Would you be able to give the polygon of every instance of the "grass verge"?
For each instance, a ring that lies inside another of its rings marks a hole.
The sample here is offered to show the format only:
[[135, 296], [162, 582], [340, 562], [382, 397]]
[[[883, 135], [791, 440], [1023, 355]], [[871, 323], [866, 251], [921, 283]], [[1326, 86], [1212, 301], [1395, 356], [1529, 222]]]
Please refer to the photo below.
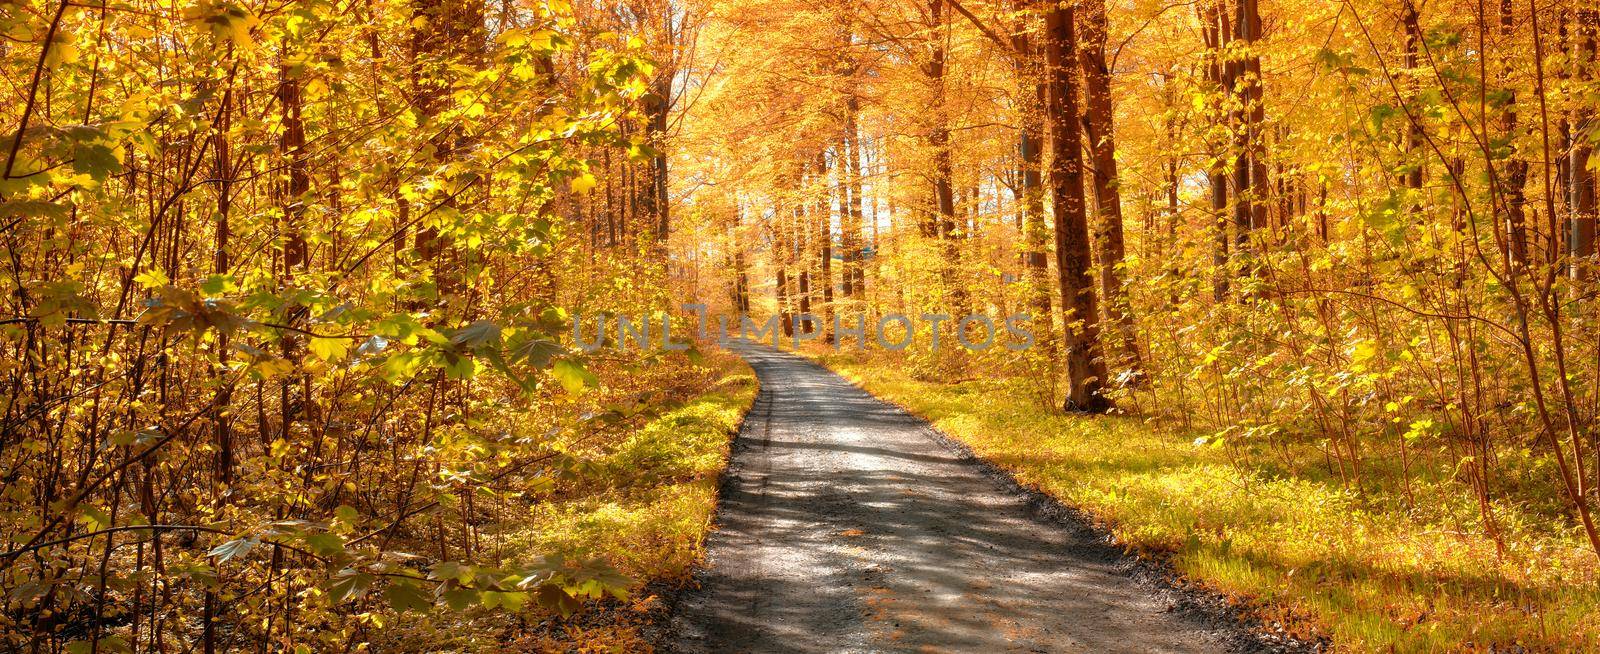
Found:
[[413, 633], [419, 640], [432, 642], [429, 651], [488, 652], [649, 652], [666, 607], [657, 593], [674, 589], [685, 582], [701, 557], [716, 506], [719, 479], [728, 459], [731, 440], [756, 395], [757, 385], [750, 368], [736, 357], [720, 352], [706, 355], [711, 369], [706, 382], [682, 401], [629, 430], [584, 449], [581, 468], [562, 473], [552, 489], [539, 494], [518, 518], [489, 528], [503, 551], [552, 553], [571, 558], [602, 557], [635, 582], [628, 601], [608, 600], [587, 605], [568, 619], [534, 608], [511, 614], [478, 611], [429, 634]]
[[[1252, 604], [1264, 620], [1283, 623], [1303, 637], [1328, 636], [1338, 650], [1355, 652], [1600, 651], [1600, 599], [1595, 568], [1572, 539], [1533, 526], [1516, 535], [1503, 556], [1481, 535], [1395, 510], [1381, 488], [1358, 494], [1306, 467], [1296, 473], [1240, 466], [1224, 449], [1196, 443], [1195, 436], [1135, 417], [1063, 415], [1039, 405], [1019, 380], [948, 383], [914, 380], [902, 366], [839, 354], [824, 354], [822, 362], [879, 397], [900, 404], [1027, 484], [1091, 514], [1130, 550], [1167, 559], [1188, 580]], [[1505, 508], [1509, 524], [1518, 521], [1513, 507]]]

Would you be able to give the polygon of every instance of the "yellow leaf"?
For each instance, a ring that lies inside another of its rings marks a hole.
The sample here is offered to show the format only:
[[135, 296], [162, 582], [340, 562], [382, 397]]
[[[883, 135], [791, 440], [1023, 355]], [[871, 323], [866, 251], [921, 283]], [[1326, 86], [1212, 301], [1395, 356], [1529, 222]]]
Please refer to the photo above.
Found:
[[74, 37], [70, 34], [64, 32], [56, 34], [50, 45], [44, 61], [46, 67], [53, 70], [61, 65], [76, 62], [80, 53], [74, 42]]
[[345, 356], [350, 346], [351, 341], [343, 338], [313, 338], [308, 341], [308, 348], [313, 355], [324, 361], [333, 361], [341, 359]]
[[582, 194], [586, 194], [597, 186], [597, 180], [591, 173], [585, 173], [571, 181], [570, 186], [571, 190], [575, 193]]
[[142, 288], [151, 289], [165, 286], [170, 284], [170, 280], [165, 273], [157, 269], [151, 269], [133, 278]]
[[263, 380], [269, 379], [293, 371], [295, 367], [292, 361], [279, 358], [273, 358], [255, 362], [254, 368]]

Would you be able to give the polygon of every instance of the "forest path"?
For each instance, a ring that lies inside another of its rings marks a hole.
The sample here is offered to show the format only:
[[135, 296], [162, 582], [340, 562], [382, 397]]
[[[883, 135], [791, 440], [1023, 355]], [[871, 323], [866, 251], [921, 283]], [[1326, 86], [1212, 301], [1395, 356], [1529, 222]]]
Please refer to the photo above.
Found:
[[1175, 612], [1150, 589], [1120, 571], [1118, 558], [1086, 528], [1074, 528], [1040, 514], [1025, 494], [986, 473], [983, 465], [941, 443], [927, 423], [871, 395], [814, 362], [765, 346], [740, 343], [732, 347], [754, 367], [761, 389], [737, 439], [700, 583], [680, 597], [672, 622], [670, 650], [685, 652], [1208, 652], [1225, 650], [1223, 635], [1186, 612]]

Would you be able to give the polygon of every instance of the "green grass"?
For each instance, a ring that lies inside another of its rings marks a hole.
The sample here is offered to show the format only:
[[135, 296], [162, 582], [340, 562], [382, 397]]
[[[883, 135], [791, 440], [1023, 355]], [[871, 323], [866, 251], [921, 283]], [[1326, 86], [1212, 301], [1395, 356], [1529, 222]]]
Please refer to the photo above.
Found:
[[608, 558], [626, 574], [640, 580], [676, 580], [684, 578], [702, 553], [702, 546], [716, 505], [718, 476], [726, 465], [731, 437], [753, 399], [756, 385], [750, 373], [725, 375], [711, 390], [649, 422], [605, 453], [590, 460], [594, 468], [583, 475], [585, 481], [605, 484], [600, 488], [581, 482], [568, 499], [541, 502], [531, 509], [530, 547], [535, 551], [583, 552]]
[[1520, 646], [1534, 651], [1600, 650], [1600, 589], [1593, 559], [1572, 536], [1512, 506], [1498, 508], [1508, 525], [1526, 525], [1508, 535], [1508, 554], [1498, 559], [1492, 540], [1454, 527], [1450, 520], [1394, 509], [1402, 504], [1397, 488], [1368, 488], [1363, 496], [1346, 489], [1309, 458], [1292, 467], [1253, 468], [1232, 460], [1226, 447], [1197, 444], [1195, 436], [1153, 421], [1127, 416], [1067, 416], [1042, 407], [1021, 381], [973, 381], [951, 384], [914, 380], [900, 367], [830, 353], [823, 362], [880, 397], [901, 404], [1028, 484], [1089, 512], [1131, 550], [1164, 556], [1188, 579], [1233, 597], [1248, 600], [1265, 619], [1284, 622], [1303, 635], [1317, 633], [1330, 637], [1339, 650], [1358, 652], [1456, 652]]
[[584, 447], [580, 455], [585, 466], [536, 497], [520, 515], [487, 528], [515, 559], [534, 553], [603, 558], [635, 581], [629, 601], [593, 603], [567, 621], [533, 607], [519, 615], [481, 611], [438, 626], [422, 620], [408, 631], [409, 651], [426, 651], [493, 652], [644, 652], [652, 648], [644, 628], [662, 615], [659, 600], [645, 591], [647, 583], [685, 581], [703, 554], [703, 547], [717, 503], [717, 485], [728, 458], [731, 439], [756, 395], [757, 385], [751, 370], [739, 359], [719, 353], [708, 356], [711, 380], [681, 404], [632, 429]]

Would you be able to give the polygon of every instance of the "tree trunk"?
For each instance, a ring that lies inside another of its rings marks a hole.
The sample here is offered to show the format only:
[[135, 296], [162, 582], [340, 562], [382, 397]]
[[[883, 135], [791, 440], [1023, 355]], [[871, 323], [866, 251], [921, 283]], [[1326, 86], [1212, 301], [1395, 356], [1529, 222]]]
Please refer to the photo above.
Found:
[[864, 296], [859, 283], [861, 268], [861, 238], [863, 222], [862, 191], [860, 168], [860, 146], [857, 121], [859, 110], [859, 101], [852, 93], [846, 101], [844, 132], [838, 148], [842, 159], [840, 167], [841, 231], [842, 292], [845, 299], [855, 301]]
[[827, 190], [827, 164], [825, 154], [819, 153], [817, 159], [817, 178], [822, 189], [815, 206], [820, 266], [820, 278], [823, 314], [824, 342], [834, 343], [834, 335], [832, 327], [834, 315], [832, 265], [832, 231], [830, 209]]
[[[233, 186], [232, 148], [229, 138], [233, 92], [231, 86], [223, 95], [214, 138], [214, 157], [213, 174], [217, 182], [216, 216], [213, 273], [227, 275], [232, 268], [229, 253], [231, 234], [231, 213]], [[220, 485], [227, 486], [233, 481], [234, 456], [231, 420], [225, 408], [231, 403], [231, 391], [223, 390], [212, 417], [217, 450], [215, 476]], [[219, 367], [227, 361], [229, 336], [226, 330], [218, 333], [217, 362]]]
[[1135, 379], [1143, 378], [1142, 365], [1134, 319], [1123, 279], [1125, 248], [1119, 177], [1117, 164], [1110, 75], [1105, 54], [1107, 19], [1104, 0], [1086, 0], [1080, 57], [1086, 102], [1085, 129], [1093, 159], [1093, 183], [1097, 216], [1101, 296], [1103, 300], [1106, 320], [1115, 326], [1118, 334], [1120, 363]]
[[788, 269], [780, 263], [776, 268], [775, 291], [776, 299], [782, 332], [785, 337], [790, 337], [794, 335], [793, 328], [793, 316], [789, 309], [790, 305], [790, 298], [788, 292]]
[[[673, 65], [679, 34], [674, 25], [674, 5], [668, 1], [658, 4], [632, 4], [639, 17], [639, 29], [647, 34], [653, 32], [665, 53], [656, 57], [657, 69], [651, 84], [651, 95], [644, 104], [646, 138], [653, 151], [647, 165], [648, 185], [640, 190], [640, 204], [646, 218], [652, 222], [649, 228], [655, 239], [662, 265], [667, 264], [664, 249], [670, 230], [670, 202], [668, 190], [669, 166], [666, 139], [669, 112], [672, 105], [673, 82], [678, 72]], [[660, 16], [651, 16], [645, 7], [660, 8]], [[649, 24], [657, 19], [660, 24]]]
[[291, 75], [288, 65], [280, 68], [280, 78], [277, 92], [282, 124], [279, 145], [280, 155], [287, 159], [287, 175], [282, 194], [284, 246], [283, 257], [285, 279], [291, 280], [307, 268], [309, 261], [309, 246], [304, 234], [305, 195], [309, 190], [310, 183], [306, 165], [305, 135], [302, 114], [303, 103], [299, 81]]
[[1052, 139], [1051, 187], [1056, 235], [1055, 239], [1061, 300], [1064, 318], [1062, 349], [1068, 374], [1068, 391], [1063, 407], [1069, 411], [1104, 411], [1111, 406], [1103, 391], [1107, 372], [1099, 340], [1099, 315], [1091, 271], [1090, 246], [1083, 187], [1082, 143], [1076, 124], [1078, 113], [1074, 13], [1073, 7], [1058, 4], [1046, 11], [1046, 56], [1049, 93], [1048, 116]]
[[732, 261], [734, 280], [732, 292], [734, 309], [740, 316], [734, 319], [735, 325], [739, 324], [742, 316], [748, 315], [750, 311], [749, 282], [748, 264], [745, 257], [746, 245], [740, 236], [745, 210], [742, 201], [735, 210], [729, 229], [729, 240], [733, 254]]
[[[1215, 232], [1215, 248], [1213, 252], [1213, 299], [1219, 303], [1227, 297], [1230, 285], [1230, 249], [1228, 205], [1229, 199], [1226, 162], [1229, 146], [1225, 143], [1211, 143], [1211, 157], [1207, 172]], [[1231, 83], [1227, 78], [1227, 65], [1224, 61], [1224, 50], [1231, 32], [1220, 0], [1196, 10], [1201, 13], [1202, 35], [1207, 48], [1205, 76], [1207, 80], [1224, 99], [1231, 94]]]
[[[1184, 272], [1181, 258], [1172, 254], [1180, 251], [1178, 232], [1182, 220], [1179, 193], [1181, 182], [1180, 175], [1183, 154], [1173, 150], [1168, 155], [1164, 167], [1165, 176], [1163, 193], [1166, 205], [1166, 218], [1164, 247], [1170, 258], [1167, 274], [1174, 280], [1183, 279]], [[1180, 128], [1177, 114], [1174, 110], [1178, 100], [1172, 74], [1163, 73], [1163, 106], [1169, 110], [1164, 129], [1169, 143], [1178, 143]], [[1169, 311], [1175, 309], [1181, 300], [1179, 288], [1173, 287], [1169, 293], [1166, 307]], [[1150, 243], [1145, 246], [1149, 252]]]
[[[1573, 260], [1571, 266], [1573, 277], [1585, 279], [1592, 274], [1595, 254], [1596, 210], [1596, 176], [1588, 164], [1594, 151], [1590, 134], [1594, 127], [1593, 108], [1581, 102], [1572, 119], [1572, 131], [1576, 136], [1569, 154], [1570, 195], [1569, 206], [1572, 214], [1569, 241], [1569, 253]], [[1587, 9], [1577, 12], [1577, 36], [1573, 58], [1575, 83], [1585, 85], [1592, 81], [1596, 57], [1597, 31], [1600, 31], [1600, 10]]]
[[953, 169], [949, 122], [946, 106], [945, 51], [946, 26], [943, 0], [930, 0], [929, 5], [932, 24], [930, 43], [930, 59], [926, 70], [931, 89], [931, 109], [933, 117], [928, 140], [934, 156], [935, 221], [942, 250], [941, 276], [944, 283], [948, 310], [958, 317], [969, 314], [967, 293], [960, 275], [960, 251], [956, 221], [953, 182]]
[[[1401, 180], [1403, 186], [1415, 192], [1420, 192], [1423, 185], [1423, 166], [1424, 158], [1420, 156], [1424, 134], [1419, 120], [1409, 120], [1404, 142], [1406, 160]], [[1418, 13], [1413, 0], [1403, 0], [1402, 13], [1402, 24], [1404, 31], [1404, 64], [1408, 71], [1416, 71], [1419, 65], [1419, 45], [1422, 37]], [[1407, 87], [1414, 99], [1417, 92], [1418, 82], [1414, 74], [1407, 77]], [[1412, 198], [1413, 208], [1420, 202], [1420, 198]]]
[[665, 244], [670, 228], [670, 213], [668, 189], [668, 162], [665, 152], [666, 148], [665, 139], [669, 104], [667, 98], [671, 88], [671, 75], [663, 74], [657, 85], [656, 93], [658, 100], [646, 104], [649, 139], [655, 152], [650, 161], [650, 187], [643, 196], [646, 214], [654, 219], [654, 233], [658, 243]]
[[734, 265], [736, 273], [736, 278], [734, 288], [734, 301], [736, 309], [741, 315], [747, 315], [750, 310], [748, 272], [742, 250], [736, 250], [734, 257]]
[[840, 151], [844, 160], [840, 170], [842, 178], [843, 196], [847, 201], [841, 212], [841, 238], [843, 269], [843, 290], [847, 299], [854, 301], [854, 308], [859, 311], [865, 298], [862, 243], [864, 222], [862, 170], [863, 149], [859, 124], [860, 100], [857, 90], [858, 65], [851, 50], [854, 44], [853, 31], [847, 26], [841, 48], [850, 57], [844, 71], [846, 94], [844, 112], [843, 136]]
[[[793, 217], [796, 229], [795, 257], [797, 265], [798, 316], [810, 316], [812, 309], [812, 291], [810, 281], [811, 266], [806, 256], [810, 251], [812, 227], [801, 202], [793, 208]], [[815, 326], [810, 320], [798, 326], [804, 334], [813, 333]]]
[[[1526, 197], [1525, 190], [1530, 166], [1514, 145], [1519, 126], [1516, 92], [1511, 85], [1511, 58], [1508, 54], [1503, 61], [1499, 82], [1508, 95], [1498, 123], [1503, 137], [1510, 144], [1511, 154], [1504, 164], [1504, 171], [1499, 190], [1503, 198], [1503, 204], [1495, 204], [1503, 207], [1507, 250], [1505, 254], [1511, 264], [1520, 266], [1528, 264], [1528, 237], [1526, 225]], [[1509, 49], [1514, 35], [1511, 0], [1502, 0], [1500, 8], [1500, 33], [1502, 49]]]
[[[1247, 257], [1252, 232], [1267, 225], [1268, 181], [1266, 176], [1263, 93], [1259, 57], [1254, 51], [1254, 45], [1261, 35], [1261, 23], [1256, 0], [1238, 0], [1235, 4], [1235, 22], [1231, 36], [1233, 40], [1244, 41], [1246, 54], [1227, 63], [1224, 69], [1232, 71], [1224, 78], [1235, 97], [1237, 131], [1235, 136], [1234, 195], [1235, 257]], [[1242, 273], [1253, 273], [1254, 265], [1246, 262]]]
[[1025, 31], [1020, 31], [1012, 40], [1017, 53], [1016, 73], [1022, 84], [1018, 111], [1021, 125], [1018, 142], [1021, 192], [1019, 198], [1022, 214], [1023, 259], [1028, 300], [1036, 320], [1043, 321], [1047, 335], [1054, 331], [1048, 280], [1047, 243], [1049, 232], [1044, 215], [1042, 172], [1042, 150], [1044, 139], [1044, 123], [1045, 87], [1041, 82], [1037, 64], [1038, 52]]
[[[230, 221], [233, 179], [230, 142], [228, 136], [231, 125], [232, 86], [223, 93], [213, 138], [213, 175], [217, 182], [216, 222], [212, 273], [225, 276], [230, 268], [229, 252], [231, 232]], [[219, 394], [210, 415], [216, 451], [213, 476], [216, 488], [228, 489], [233, 479], [235, 458], [231, 418], [226, 408], [231, 404], [231, 390], [219, 382], [220, 371], [225, 369], [229, 353], [229, 333], [219, 330], [215, 352], [217, 366], [208, 374], [219, 386]], [[216, 634], [218, 623], [215, 612], [218, 601], [217, 590], [208, 587], [204, 595], [202, 650], [207, 654], [216, 652]], [[219, 510], [226, 506], [232, 496], [230, 492], [217, 492], [213, 506]]]
[[784, 212], [775, 211], [768, 225], [771, 245], [772, 263], [775, 283], [774, 287], [776, 311], [780, 321], [780, 330], [785, 337], [793, 336], [792, 323], [793, 319], [789, 278], [790, 248], [791, 244], [789, 227], [786, 223]]

